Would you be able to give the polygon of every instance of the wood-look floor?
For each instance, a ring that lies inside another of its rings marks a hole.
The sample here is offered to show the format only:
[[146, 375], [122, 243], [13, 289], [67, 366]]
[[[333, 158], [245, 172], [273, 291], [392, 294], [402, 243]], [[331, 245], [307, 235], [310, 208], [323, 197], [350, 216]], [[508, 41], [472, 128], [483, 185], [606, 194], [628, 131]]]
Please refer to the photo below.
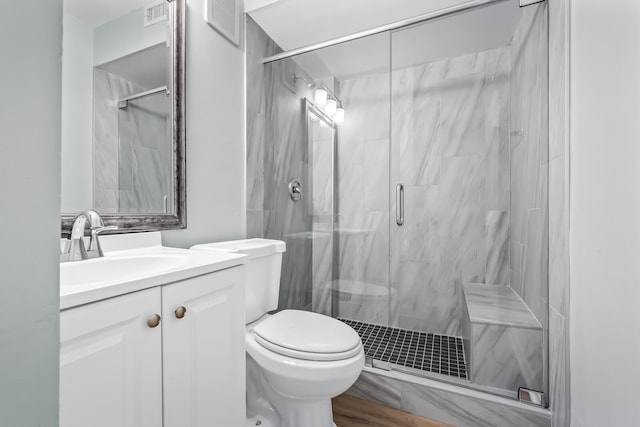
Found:
[[449, 427], [448, 425], [404, 412], [390, 408], [344, 394], [332, 399], [334, 421], [338, 427]]

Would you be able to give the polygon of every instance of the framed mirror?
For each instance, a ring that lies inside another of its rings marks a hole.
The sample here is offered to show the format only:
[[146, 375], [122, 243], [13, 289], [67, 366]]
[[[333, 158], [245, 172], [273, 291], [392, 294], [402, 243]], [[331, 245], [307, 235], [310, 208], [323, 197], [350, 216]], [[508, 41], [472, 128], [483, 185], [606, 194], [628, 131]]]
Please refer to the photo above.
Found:
[[106, 225], [116, 225], [117, 233], [186, 228], [185, 109], [185, 0], [64, 0], [62, 76], [62, 172], [61, 211], [62, 235], [69, 234], [75, 214], [92, 208], [101, 214]]

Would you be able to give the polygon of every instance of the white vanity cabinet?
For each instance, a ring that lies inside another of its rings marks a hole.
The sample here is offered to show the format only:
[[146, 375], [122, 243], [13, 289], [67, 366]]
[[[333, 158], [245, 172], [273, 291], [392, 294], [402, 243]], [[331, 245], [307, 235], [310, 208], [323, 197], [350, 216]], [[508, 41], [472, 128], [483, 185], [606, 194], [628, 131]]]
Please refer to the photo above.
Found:
[[[245, 417], [244, 290], [244, 267], [240, 266], [68, 309], [61, 312], [60, 325], [61, 344], [60, 357], [60, 427], [160, 427], [243, 426]], [[159, 323], [154, 315], [161, 316]]]
[[161, 289], [157, 287], [62, 311], [60, 317], [60, 426], [65, 427], [87, 426], [157, 427], [162, 425], [162, 344], [160, 327], [151, 328], [146, 324], [149, 317], [161, 310]]
[[[216, 286], [211, 286], [209, 275], [163, 287], [162, 299], [163, 327], [164, 427], [191, 427], [218, 426], [222, 427], [245, 426], [245, 351], [244, 266], [214, 273]], [[186, 310], [183, 317], [179, 318], [183, 306]]]

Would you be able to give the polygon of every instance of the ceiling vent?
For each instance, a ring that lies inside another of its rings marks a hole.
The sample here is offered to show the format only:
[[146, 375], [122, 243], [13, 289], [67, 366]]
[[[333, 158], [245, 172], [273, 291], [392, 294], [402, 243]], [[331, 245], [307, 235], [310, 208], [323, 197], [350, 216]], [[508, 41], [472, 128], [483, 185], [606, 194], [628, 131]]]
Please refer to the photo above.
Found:
[[146, 27], [168, 20], [169, 6], [166, 0], [158, 0], [148, 4], [144, 8], [144, 27]]

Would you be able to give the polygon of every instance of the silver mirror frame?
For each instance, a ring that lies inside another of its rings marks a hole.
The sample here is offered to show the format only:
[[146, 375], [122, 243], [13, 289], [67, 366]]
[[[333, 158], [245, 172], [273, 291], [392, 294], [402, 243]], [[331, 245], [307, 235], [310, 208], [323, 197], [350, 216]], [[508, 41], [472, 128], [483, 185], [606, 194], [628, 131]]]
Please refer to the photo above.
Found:
[[[174, 180], [173, 202], [174, 212], [169, 214], [132, 214], [124, 215], [107, 213], [102, 215], [105, 225], [118, 227], [118, 229], [107, 234], [128, 233], [186, 228], [186, 169], [185, 118], [186, 104], [185, 100], [186, 82], [185, 76], [186, 26], [186, 11], [185, 0], [167, 0], [171, 6], [171, 39], [172, 53], [170, 98], [173, 123], [172, 129], [174, 168], [173, 172]], [[74, 214], [62, 214], [61, 219], [61, 236], [70, 235]], [[88, 210], [92, 206], [87, 206]]]

